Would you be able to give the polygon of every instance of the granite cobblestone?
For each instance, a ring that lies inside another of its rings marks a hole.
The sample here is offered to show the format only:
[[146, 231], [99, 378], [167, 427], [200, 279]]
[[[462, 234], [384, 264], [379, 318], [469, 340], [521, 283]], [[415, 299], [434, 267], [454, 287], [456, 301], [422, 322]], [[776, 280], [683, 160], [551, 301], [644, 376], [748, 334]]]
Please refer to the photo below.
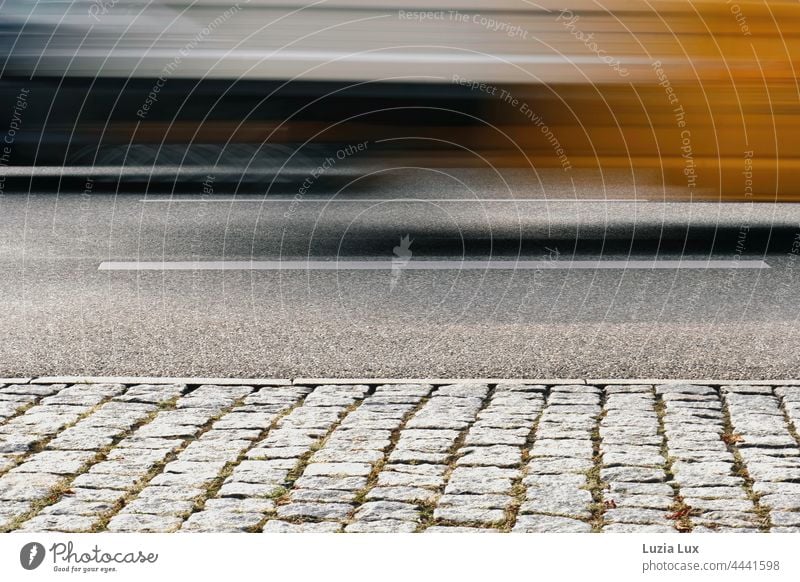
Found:
[[565, 385], [510, 383], [491, 384], [465, 381], [457, 384], [289, 385], [71, 384], [16, 384], [0, 386], [0, 531], [38, 531], [334, 533], [583, 532], [800, 532], [800, 386], [671, 384]]
[[601, 478], [604, 483], [603, 500], [603, 531], [637, 531], [627, 526], [638, 525], [651, 527], [656, 531], [674, 531], [674, 522], [668, 519], [669, 510], [675, 502], [674, 491], [669, 487], [650, 490], [636, 490], [634, 486], [645, 484], [664, 484], [667, 480], [666, 466], [667, 460], [662, 451], [663, 438], [658, 434], [660, 426], [656, 408], [657, 404], [655, 393], [650, 385], [606, 386], [605, 414], [599, 429], [602, 464]]
[[594, 450], [593, 435], [601, 410], [601, 390], [594, 386], [584, 386], [582, 391], [576, 391], [570, 386], [553, 386], [549, 390], [545, 407], [540, 416], [522, 484], [525, 488], [525, 496], [512, 531], [537, 533], [554, 531], [571, 532], [591, 531], [592, 527], [589, 523], [593, 498], [589, 485], [588, 474], [594, 467]]
[[[745, 478], [735, 470], [736, 460], [730, 445], [733, 435], [726, 434], [724, 411], [720, 393], [710, 386], [688, 385], [677, 384], [655, 387], [663, 401], [665, 411], [663, 421], [669, 455], [672, 459], [673, 485], [686, 504], [684, 521], [690, 519], [691, 527], [711, 530], [733, 528], [758, 529], [761, 524], [754, 502], [748, 502]], [[738, 510], [732, 505], [724, 510], [706, 509], [702, 503], [691, 505], [695, 498], [737, 501], [743, 501]]]

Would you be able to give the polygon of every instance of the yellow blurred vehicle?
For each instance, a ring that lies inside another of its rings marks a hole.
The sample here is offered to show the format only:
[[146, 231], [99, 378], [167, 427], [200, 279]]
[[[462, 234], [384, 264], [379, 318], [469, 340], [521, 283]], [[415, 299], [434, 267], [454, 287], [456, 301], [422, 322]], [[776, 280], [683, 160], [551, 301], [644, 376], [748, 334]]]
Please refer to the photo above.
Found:
[[27, 88], [30, 111], [15, 144], [16, 164], [224, 164], [244, 159], [253, 165], [324, 156], [325, 148], [367, 140], [384, 145], [369, 152], [442, 164], [479, 164], [539, 168], [621, 168], [677, 186], [681, 199], [794, 200], [797, 196], [800, 141], [794, 139], [800, 93], [795, 66], [800, 25], [800, 4], [794, 1], [550, 0], [452, 0], [440, 1], [286, 0], [194, 1], [92, 0], [64, 1], [6, 0], [2, 10], [2, 98], [10, 104]]

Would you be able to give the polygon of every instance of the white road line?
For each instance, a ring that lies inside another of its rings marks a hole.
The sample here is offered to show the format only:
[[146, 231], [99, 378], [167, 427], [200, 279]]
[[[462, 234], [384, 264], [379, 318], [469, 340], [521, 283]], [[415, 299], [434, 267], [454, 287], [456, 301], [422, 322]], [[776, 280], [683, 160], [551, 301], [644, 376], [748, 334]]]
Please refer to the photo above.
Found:
[[367, 270], [571, 270], [618, 269], [622, 270], [687, 269], [701, 270], [710, 269], [770, 269], [769, 265], [763, 260], [589, 260], [585, 261], [511, 260], [414, 260], [403, 263], [389, 260], [348, 260], [344, 261], [296, 260], [272, 261], [108, 261], [100, 264], [98, 270], [103, 271], [196, 271], [200, 270], [217, 271], [243, 270], [256, 271], [308, 270], [312, 271]]
[[439, 198], [435, 199], [415, 198], [366, 198], [296, 199], [292, 196], [270, 196], [266, 198], [255, 198], [203, 199], [192, 198], [158, 199], [140, 199], [139, 202], [152, 203], [294, 203], [370, 203], [393, 202], [434, 203], [486, 203], [490, 202], [511, 203], [620, 203], [653, 202], [647, 199], [535, 199], [501, 198], [480, 199], [470, 198]]

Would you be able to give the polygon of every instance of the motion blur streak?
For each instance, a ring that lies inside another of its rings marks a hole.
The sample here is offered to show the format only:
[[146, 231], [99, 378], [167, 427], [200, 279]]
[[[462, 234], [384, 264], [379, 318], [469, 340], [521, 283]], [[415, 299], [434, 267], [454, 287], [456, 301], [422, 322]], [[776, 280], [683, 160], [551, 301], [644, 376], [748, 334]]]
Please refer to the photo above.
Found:
[[[577, 168], [630, 170], [631, 183], [663, 183], [665, 199], [768, 201], [798, 199], [800, 180], [797, 64], [800, 4], [789, 0], [605, 1], [447, 0], [443, 2], [331, 0], [312, 3], [295, 0], [186, 1], [102, 0], [55, 1], [7, 0], [2, 3], [0, 116], [11, 121], [21, 89], [31, 93], [2, 166], [191, 165], [241, 167], [233, 181], [248, 182], [247, 168], [314, 167], [344, 144], [370, 142], [370, 148], [347, 162], [357, 172], [405, 165], [561, 168], [566, 174]], [[255, 185], [268, 189], [262, 172]]]

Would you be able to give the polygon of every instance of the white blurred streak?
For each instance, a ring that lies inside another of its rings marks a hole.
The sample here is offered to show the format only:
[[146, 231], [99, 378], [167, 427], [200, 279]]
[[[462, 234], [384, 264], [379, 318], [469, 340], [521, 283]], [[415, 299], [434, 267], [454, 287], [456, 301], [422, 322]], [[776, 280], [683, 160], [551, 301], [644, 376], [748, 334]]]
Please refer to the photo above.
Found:
[[[656, 59], [671, 63], [671, 78], [678, 81], [723, 68], [750, 68], [751, 52], [727, 6], [721, 2], [582, 0], [567, 2], [512, 0], [449, 0], [432, 4], [418, 1], [367, 2], [360, 0], [332, 0], [313, 3], [299, 0], [242, 0], [237, 3], [208, 0], [185, 2], [118, 0], [41, 1], [7, 0], [2, 10], [7, 32], [0, 50], [13, 48], [6, 72], [44, 76], [73, 76], [156, 77], [166, 64], [181, 56], [173, 78], [288, 79], [368, 81], [395, 76], [420, 75], [420, 80], [446, 82], [455, 74], [494, 83], [620, 83], [654, 79], [647, 64]], [[761, 54], [782, 50], [776, 34], [762, 34], [765, 3], [741, 0], [736, 4], [750, 13]], [[181, 55], [181, 49], [198, 36], [203, 37], [190, 54]], [[770, 2], [772, 9], [792, 10], [798, 3]], [[412, 16], [421, 11], [436, 15], [422, 19]], [[788, 34], [797, 26], [782, 20]]]

